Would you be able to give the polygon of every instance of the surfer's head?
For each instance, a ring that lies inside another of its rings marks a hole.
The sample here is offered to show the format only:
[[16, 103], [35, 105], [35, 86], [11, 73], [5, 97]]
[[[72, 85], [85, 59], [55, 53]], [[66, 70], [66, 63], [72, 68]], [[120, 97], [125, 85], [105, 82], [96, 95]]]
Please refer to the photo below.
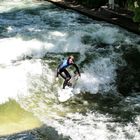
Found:
[[69, 64], [74, 63], [74, 55], [73, 57], [72, 55], [68, 57], [68, 60]]

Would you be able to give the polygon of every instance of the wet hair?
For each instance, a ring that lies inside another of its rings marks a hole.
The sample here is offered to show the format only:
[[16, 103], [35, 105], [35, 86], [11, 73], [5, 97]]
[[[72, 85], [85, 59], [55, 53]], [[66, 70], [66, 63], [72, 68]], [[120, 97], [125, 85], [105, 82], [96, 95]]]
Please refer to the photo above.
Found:
[[71, 59], [74, 61], [74, 56], [70, 55], [68, 58], [68, 60]]

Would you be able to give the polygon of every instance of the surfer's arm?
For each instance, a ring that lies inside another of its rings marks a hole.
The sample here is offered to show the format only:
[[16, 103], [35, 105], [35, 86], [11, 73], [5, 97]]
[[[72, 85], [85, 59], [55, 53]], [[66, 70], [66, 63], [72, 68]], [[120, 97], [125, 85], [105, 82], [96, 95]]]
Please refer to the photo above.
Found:
[[74, 63], [72, 65], [76, 68], [76, 72], [78, 72], [78, 75], [81, 76], [78, 66]]

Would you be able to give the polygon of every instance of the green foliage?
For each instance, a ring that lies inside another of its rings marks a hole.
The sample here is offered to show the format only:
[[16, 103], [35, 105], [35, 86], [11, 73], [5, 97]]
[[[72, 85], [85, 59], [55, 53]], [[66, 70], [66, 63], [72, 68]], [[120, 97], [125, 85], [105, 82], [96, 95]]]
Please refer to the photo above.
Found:
[[132, 0], [127, 0], [128, 2], [128, 8], [132, 10], [133, 10], [135, 15], [134, 14], [133, 20], [136, 22], [140, 22], [140, 0], [134, 0], [136, 1]]
[[115, 4], [116, 4], [120, 5], [118, 6], [123, 8], [127, 9], [126, 8], [133, 11], [134, 13], [134, 17], [133, 18], [134, 22], [140, 22], [140, 0], [115, 0]]
[[134, 1], [132, 0], [128, 0], [128, 9], [133, 10], [134, 10], [135, 6], [134, 5]]
[[136, 7], [134, 11], [135, 15], [133, 19], [135, 22], [140, 22], [140, 7], [137, 8]]

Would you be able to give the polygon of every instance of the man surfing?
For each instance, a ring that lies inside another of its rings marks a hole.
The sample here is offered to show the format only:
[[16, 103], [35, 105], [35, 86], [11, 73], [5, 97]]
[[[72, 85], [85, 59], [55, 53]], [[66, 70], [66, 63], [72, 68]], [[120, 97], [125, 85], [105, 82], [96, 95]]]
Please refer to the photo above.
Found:
[[73, 85], [69, 82], [71, 78], [71, 76], [69, 72], [68, 72], [66, 68], [72, 65], [73, 66], [76, 68], [76, 71], [80, 77], [80, 72], [78, 67], [74, 62], [74, 57], [72, 55], [67, 58], [68, 59], [63, 60], [63, 62], [59, 65], [58, 65], [56, 78], [57, 77], [59, 76], [59, 73], [64, 80], [63, 87], [64, 90], [65, 88], [66, 85], [70, 86]]

